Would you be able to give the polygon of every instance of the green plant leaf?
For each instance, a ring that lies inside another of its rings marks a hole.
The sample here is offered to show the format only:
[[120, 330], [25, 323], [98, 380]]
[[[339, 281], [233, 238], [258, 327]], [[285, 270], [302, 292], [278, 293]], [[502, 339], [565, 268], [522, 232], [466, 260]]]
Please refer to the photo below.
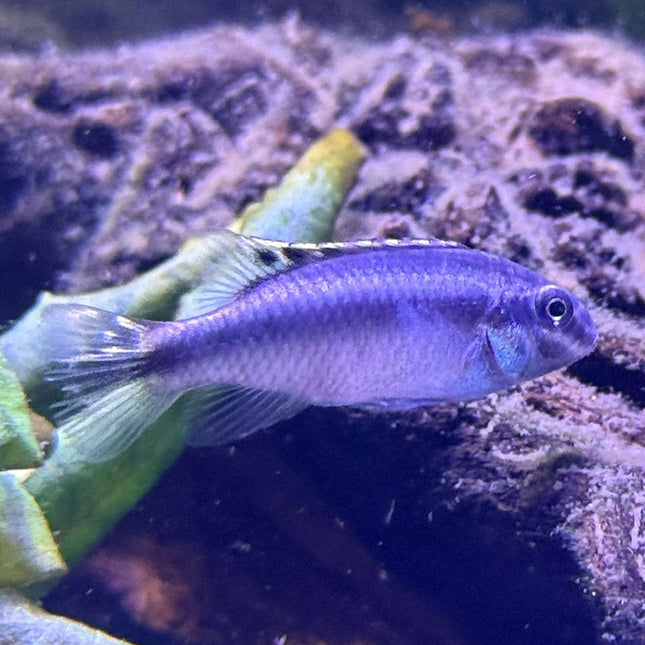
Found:
[[331, 237], [337, 213], [347, 193], [354, 183], [366, 153], [364, 148], [349, 131], [339, 128], [333, 130], [325, 137], [314, 143], [286, 175], [277, 187], [267, 190], [262, 200], [247, 207], [233, 227], [238, 232], [263, 238], [286, 241], [315, 242], [328, 241]]
[[6, 472], [0, 474], [0, 554], [0, 587], [21, 585], [35, 581], [45, 580], [60, 576], [67, 571], [47, 522], [36, 502], [14, 475]]
[[37, 465], [41, 459], [39, 447], [34, 435], [24, 394], [17, 378], [10, 369], [4, 357], [0, 353], [0, 470], [15, 468], [25, 468]]

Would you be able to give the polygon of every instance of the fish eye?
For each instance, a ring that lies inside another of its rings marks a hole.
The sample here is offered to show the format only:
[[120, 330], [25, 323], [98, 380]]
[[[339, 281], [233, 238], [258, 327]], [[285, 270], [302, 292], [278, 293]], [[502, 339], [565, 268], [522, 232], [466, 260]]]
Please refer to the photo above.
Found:
[[561, 319], [564, 315], [566, 311], [566, 304], [561, 298], [555, 297], [548, 302], [547, 307], [547, 312], [551, 318], [555, 321]]
[[561, 327], [567, 324], [573, 315], [573, 304], [571, 298], [567, 292], [560, 288], [554, 285], [547, 285], [540, 290], [536, 298], [535, 307], [538, 318], [543, 325], [549, 327], [554, 326]]

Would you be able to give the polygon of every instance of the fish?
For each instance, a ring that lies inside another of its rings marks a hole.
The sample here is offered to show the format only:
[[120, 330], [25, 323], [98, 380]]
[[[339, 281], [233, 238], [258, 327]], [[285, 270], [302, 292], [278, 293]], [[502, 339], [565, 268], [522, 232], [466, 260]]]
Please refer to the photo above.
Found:
[[212, 236], [211, 262], [201, 283], [181, 307], [179, 320], [170, 321], [142, 320], [82, 305], [49, 305], [42, 314], [54, 346], [60, 348], [47, 370], [47, 377], [65, 394], [54, 414], [58, 441], [67, 441], [85, 461], [106, 461], [126, 449], [150, 423], [180, 397], [185, 397], [189, 444], [200, 446], [225, 444], [289, 418], [309, 406], [346, 406], [367, 410], [399, 411], [429, 405], [478, 399], [571, 364], [592, 351], [598, 334], [589, 312], [574, 294], [531, 270], [502, 257], [451, 242], [436, 240], [384, 240], [320, 244], [296, 244], [270, 241], [222, 231]]

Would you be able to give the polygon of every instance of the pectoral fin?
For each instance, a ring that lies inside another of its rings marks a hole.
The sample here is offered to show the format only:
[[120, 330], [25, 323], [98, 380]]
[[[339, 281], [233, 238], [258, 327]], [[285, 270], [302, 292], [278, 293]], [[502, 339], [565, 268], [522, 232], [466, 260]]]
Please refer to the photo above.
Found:
[[526, 334], [519, 325], [510, 325], [501, 329], [490, 328], [486, 330], [485, 335], [488, 347], [492, 353], [499, 369], [510, 378], [517, 382], [521, 379], [530, 356], [530, 344]]

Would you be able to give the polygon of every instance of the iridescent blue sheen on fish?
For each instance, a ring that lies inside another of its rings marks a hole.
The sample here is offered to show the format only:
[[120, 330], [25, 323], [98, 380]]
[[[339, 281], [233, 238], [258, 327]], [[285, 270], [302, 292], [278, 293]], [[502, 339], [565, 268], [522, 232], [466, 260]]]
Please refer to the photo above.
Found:
[[232, 440], [291, 416], [308, 405], [395, 409], [478, 398], [574, 362], [592, 350], [597, 334], [588, 312], [575, 296], [538, 274], [498, 256], [440, 241], [374, 242], [322, 245], [291, 245], [248, 238], [225, 232], [216, 237], [215, 261], [203, 285], [183, 307], [184, 319], [173, 322], [138, 321], [85, 307], [51, 307], [51, 320], [75, 332], [74, 350], [60, 357], [52, 374], [72, 395], [59, 433], [77, 444], [82, 455], [91, 460], [106, 459], [124, 449], [146, 426], [180, 395], [188, 391], [193, 444], [213, 444]]

